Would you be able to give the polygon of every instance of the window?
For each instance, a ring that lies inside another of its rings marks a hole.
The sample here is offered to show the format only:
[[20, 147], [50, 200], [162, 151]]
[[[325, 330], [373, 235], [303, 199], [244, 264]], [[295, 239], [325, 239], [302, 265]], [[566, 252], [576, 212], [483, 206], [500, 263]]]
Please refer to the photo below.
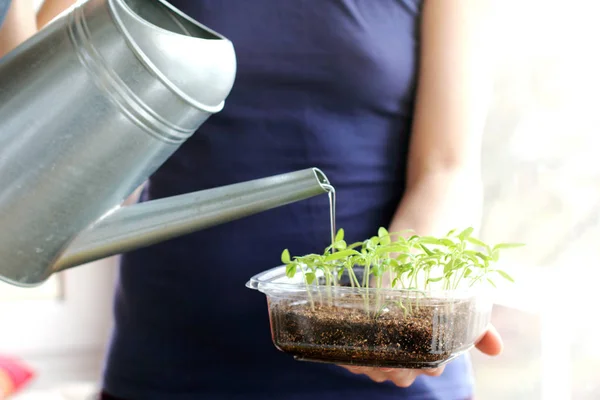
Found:
[[527, 0], [500, 2], [502, 10], [497, 15], [503, 22], [501, 57], [502, 64], [498, 73], [495, 97], [488, 122], [483, 152], [484, 178], [486, 188], [485, 211], [481, 236], [486, 241], [519, 241], [528, 244], [523, 250], [505, 254], [504, 264], [519, 280], [500, 300], [492, 318], [505, 340], [505, 353], [497, 359], [473, 352], [479, 398], [490, 400], [502, 399], [583, 400], [600, 398], [600, 348], [597, 344], [599, 292], [597, 283], [600, 273], [594, 255], [600, 241], [600, 115], [598, 106], [600, 59], [594, 42], [600, 34], [599, 24], [595, 20], [600, 10], [600, 3], [591, 1], [566, 2]]

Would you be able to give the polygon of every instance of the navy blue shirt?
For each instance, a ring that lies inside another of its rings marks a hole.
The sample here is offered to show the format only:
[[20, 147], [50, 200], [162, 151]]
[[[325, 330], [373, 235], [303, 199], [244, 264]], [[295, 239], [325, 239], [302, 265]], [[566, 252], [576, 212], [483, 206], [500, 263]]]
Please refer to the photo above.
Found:
[[[210, 118], [151, 179], [143, 199], [155, 199], [240, 182], [310, 167], [321, 167], [338, 191], [337, 225], [344, 228], [349, 241], [363, 240], [389, 224], [403, 194], [416, 81], [420, 3], [416, 0], [169, 0], [175, 6], [232, 40], [238, 56], [237, 80], [222, 112]], [[112, 395], [128, 399], [161, 400], [222, 399], [349, 399], [433, 399], [456, 400], [471, 396], [470, 366], [464, 357], [450, 364], [441, 378], [420, 377], [410, 388], [400, 389], [390, 383], [378, 384], [333, 365], [299, 362], [272, 346], [265, 296], [243, 286], [253, 274], [278, 265], [284, 247], [296, 254], [322, 251], [330, 242], [328, 196], [319, 196], [127, 254], [123, 257], [115, 304], [116, 324], [107, 362], [104, 387]]]

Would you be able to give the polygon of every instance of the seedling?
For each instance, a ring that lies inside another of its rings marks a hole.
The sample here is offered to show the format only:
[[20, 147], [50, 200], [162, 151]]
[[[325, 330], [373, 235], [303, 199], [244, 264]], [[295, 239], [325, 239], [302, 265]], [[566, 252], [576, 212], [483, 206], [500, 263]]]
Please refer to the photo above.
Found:
[[[510, 275], [496, 266], [502, 251], [523, 246], [517, 243], [502, 243], [492, 246], [473, 236], [473, 228], [451, 231], [442, 237], [420, 236], [410, 231], [389, 233], [383, 226], [376, 235], [363, 241], [349, 244], [345, 241], [343, 228], [338, 231], [332, 244], [320, 254], [310, 254], [292, 257], [288, 249], [282, 252], [281, 277], [268, 288], [255, 287], [267, 294], [272, 324], [273, 340], [278, 348], [293, 355], [298, 359], [345, 364], [410, 368], [429, 368], [438, 367], [468, 350], [485, 331], [490, 319], [492, 303], [484, 294], [496, 285], [497, 278], [515, 282]], [[297, 274], [301, 277], [302, 289], [295, 285], [285, 283], [299, 280]]]
[[[383, 282], [387, 278], [387, 288], [421, 292], [437, 289], [448, 290], [457, 290], [461, 288], [469, 288], [482, 283], [496, 287], [495, 279], [499, 277], [514, 282], [513, 278], [506, 272], [498, 268], [491, 268], [492, 264], [498, 261], [502, 250], [524, 246], [518, 243], [501, 243], [492, 247], [472, 235], [473, 227], [460, 231], [453, 230], [443, 237], [421, 236], [414, 234], [406, 238], [408, 231], [391, 233], [381, 226], [378, 231], [378, 235], [361, 242], [348, 245], [344, 239], [344, 230], [340, 229], [336, 234], [334, 243], [326, 248], [323, 254], [310, 254], [291, 258], [289, 250], [285, 248], [280, 259], [286, 266], [286, 275], [292, 279], [300, 270], [304, 275], [308, 293], [309, 285], [322, 286], [338, 286], [344, 271], [349, 275], [351, 287], [360, 288], [366, 293], [374, 286], [375, 290], [380, 290], [384, 287]], [[357, 279], [356, 269], [361, 270], [362, 280]], [[319, 273], [325, 278], [323, 283], [318, 279]]]

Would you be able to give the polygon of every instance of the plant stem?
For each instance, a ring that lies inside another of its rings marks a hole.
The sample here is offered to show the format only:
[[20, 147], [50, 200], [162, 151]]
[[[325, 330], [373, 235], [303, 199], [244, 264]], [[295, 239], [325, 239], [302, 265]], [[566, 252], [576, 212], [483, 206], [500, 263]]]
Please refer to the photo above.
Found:
[[313, 300], [308, 280], [305, 274], [304, 278], [307, 294], [307, 296], [309, 300], [310, 306], [312, 311], [315, 311], [314, 301]]
[[410, 283], [412, 288], [417, 288], [418, 286], [418, 274], [420, 270], [420, 267], [417, 265], [414, 270], [414, 272]]
[[354, 271], [353, 267], [349, 266], [348, 269], [349, 276], [352, 286], [356, 285], [356, 287], [360, 287], [360, 284], [356, 275], [354, 272]]
[[371, 260], [369, 259], [367, 259], [365, 264], [365, 270], [363, 278], [365, 279], [364, 287], [370, 287], [369, 279], [371, 271], [370, 272]]
[[463, 280], [467, 270], [468, 270], [468, 265], [465, 265], [463, 268], [462, 273], [456, 274], [456, 275], [461, 277], [455, 281], [453, 289], [456, 290], [458, 289], [458, 286], [462, 280]]
[[382, 276], [381, 274], [377, 277], [376, 284], [376, 309], [378, 309], [380, 308], [381, 298], [381, 292], [382, 280]]

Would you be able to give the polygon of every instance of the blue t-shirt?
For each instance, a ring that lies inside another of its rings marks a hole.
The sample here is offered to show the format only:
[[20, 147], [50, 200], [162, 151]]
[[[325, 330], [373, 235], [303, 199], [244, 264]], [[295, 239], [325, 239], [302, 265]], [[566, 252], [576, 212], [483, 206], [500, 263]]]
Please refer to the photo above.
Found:
[[[238, 69], [237, 80], [222, 112], [210, 118], [151, 179], [143, 199], [155, 199], [240, 182], [310, 167], [322, 168], [338, 192], [337, 222], [352, 242], [374, 235], [379, 226], [387, 226], [401, 200], [405, 184], [406, 160], [415, 94], [420, 0], [169, 0], [175, 6], [232, 40], [237, 51]], [[472, 391], [469, 361], [464, 357], [450, 364], [442, 377], [420, 377], [410, 388], [400, 389], [390, 383], [378, 384], [333, 365], [299, 362], [277, 350], [272, 343], [264, 295], [243, 286], [252, 275], [280, 264], [281, 249], [289, 248], [295, 255], [321, 251], [330, 241], [328, 196], [319, 196], [130, 253], [123, 256], [115, 303], [115, 327], [107, 361], [104, 384], [107, 393], [126, 399], [163, 400], [229, 399], [300, 400], [467, 399]]]

